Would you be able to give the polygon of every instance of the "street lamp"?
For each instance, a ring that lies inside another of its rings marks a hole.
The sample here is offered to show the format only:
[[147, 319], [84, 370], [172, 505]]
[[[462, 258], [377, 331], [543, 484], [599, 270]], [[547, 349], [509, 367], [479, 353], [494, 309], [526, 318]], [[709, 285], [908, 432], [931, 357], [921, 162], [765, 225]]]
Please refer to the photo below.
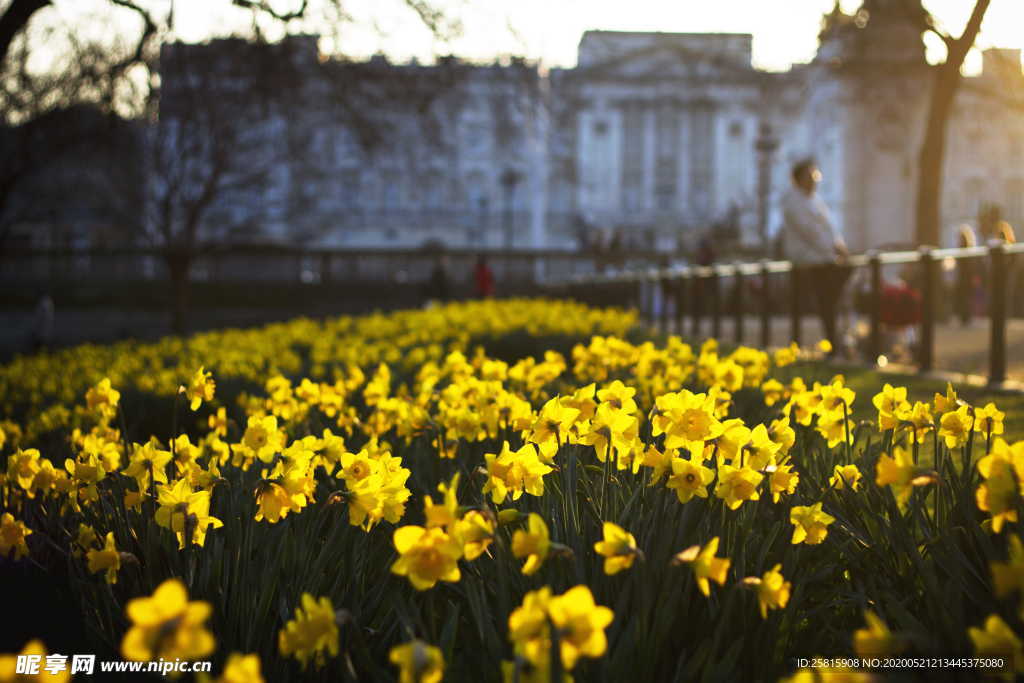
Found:
[[522, 178], [522, 174], [518, 171], [508, 167], [501, 175], [500, 181], [504, 189], [505, 204], [504, 227], [504, 240], [506, 249], [512, 249], [514, 242], [514, 222], [513, 205], [515, 188]]
[[771, 173], [774, 154], [779, 145], [778, 139], [774, 136], [771, 126], [768, 122], [762, 121], [759, 127], [758, 137], [755, 142], [758, 164], [758, 231], [761, 244], [766, 256], [769, 254], [768, 231], [769, 205], [771, 190]]

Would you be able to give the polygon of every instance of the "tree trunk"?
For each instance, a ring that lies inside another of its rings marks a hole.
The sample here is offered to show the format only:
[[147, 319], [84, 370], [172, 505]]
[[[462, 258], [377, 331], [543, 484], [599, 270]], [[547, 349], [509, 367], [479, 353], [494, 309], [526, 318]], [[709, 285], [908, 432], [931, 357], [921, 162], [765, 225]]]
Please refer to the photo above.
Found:
[[187, 252], [175, 251], [167, 254], [166, 259], [171, 280], [172, 290], [171, 321], [172, 332], [177, 335], [185, 335], [188, 330], [188, 319], [189, 305], [191, 256]]
[[960, 38], [947, 40], [948, 53], [946, 61], [938, 67], [932, 86], [927, 120], [919, 156], [918, 182], [916, 202], [916, 221], [915, 232], [918, 245], [939, 245], [940, 234], [941, 198], [947, 127], [961, 76], [960, 71], [965, 57], [974, 43], [991, 0], [977, 0], [963, 33]]
[[947, 65], [942, 65], [933, 82], [927, 121], [919, 157], [919, 171], [916, 213], [916, 240], [918, 244], [939, 246], [940, 230], [940, 212], [947, 125], [959, 77], [958, 68], [953, 77], [947, 75]]

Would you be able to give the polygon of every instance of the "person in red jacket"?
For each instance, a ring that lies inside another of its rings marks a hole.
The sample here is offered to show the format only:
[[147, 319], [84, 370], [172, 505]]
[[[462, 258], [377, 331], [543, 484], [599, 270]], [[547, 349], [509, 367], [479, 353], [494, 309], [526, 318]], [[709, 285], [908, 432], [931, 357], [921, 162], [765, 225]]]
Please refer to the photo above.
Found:
[[495, 286], [495, 282], [493, 272], [489, 266], [486, 257], [481, 254], [478, 257], [474, 270], [474, 276], [476, 295], [480, 298], [488, 298], [494, 296]]

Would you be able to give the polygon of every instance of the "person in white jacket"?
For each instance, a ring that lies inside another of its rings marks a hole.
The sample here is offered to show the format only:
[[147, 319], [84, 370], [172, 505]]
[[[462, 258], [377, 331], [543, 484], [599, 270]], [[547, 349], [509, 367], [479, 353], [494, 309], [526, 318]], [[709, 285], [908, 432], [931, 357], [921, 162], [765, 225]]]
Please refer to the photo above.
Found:
[[816, 191], [821, 179], [821, 173], [813, 159], [806, 159], [795, 164], [792, 170], [792, 186], [784, 195], [781, 202], [783, 216], [782, 235], [784, 255], [800, 269], [798, 275], [800, 289], [815, 298], [826, 338], [838, 345], [836, 322], [838, 305], [844, 285], [850, 274], [845, 264], [848, 252], [844, 239], [832, 220], [828, 208]]

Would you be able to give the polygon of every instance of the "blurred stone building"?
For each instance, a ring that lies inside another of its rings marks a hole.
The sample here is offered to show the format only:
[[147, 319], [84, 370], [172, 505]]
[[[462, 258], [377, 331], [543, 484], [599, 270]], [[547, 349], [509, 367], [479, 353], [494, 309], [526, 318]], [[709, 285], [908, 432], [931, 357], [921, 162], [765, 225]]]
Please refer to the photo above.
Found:
[[55, 109], [18, 125], [0, 126], [0, 246], [69, 249], [122, 244], [126, 230], [136, 230], [144, 196], [140, 160], [146, 128], [139, 122], [126, 120], [93, 106], [85, 104]]
[[[784, 73], [763, 72], [751, 64], [751, 35], [588, 31], [582, 36], [577, 67], [544, 71], [522, 59], [480, 66], [445, 57], [432, 64], [391, 64], [381, 56], [362, 63], [329, 59], [318, 53], [316, 36], [294, 36], [273, 47], [223, 39], [203, 45], [170, 44], [164, 48], [162, 120], [169, 123], [190, 110], [174, 104], [175, 83], [188, 81], [190, 70], [172, 65], [197, 64], [215, 77], [222, 68], [238, 102], [236, 156], [226, 161], [237, 180], [211, 196], [202, 224], [207, 237], [344, 247], [582, 247], [618, 245], [669, 251], [692, 246], [700, 235], [756, 248], [778, 222], [773, 209], [789, 182], [789, 167], [800, 158], [815, 156], [824, 172], [822, 192], [853, 249], [911, 243], [918, 154], [933, 67], [924, 61], [923, 13], [917, 0], [865, 0], [862, 10], [850, 16], [837, 9], [822, 19], [821, 46], [814, 60]], [[963, 79], [950, 125], [942, 208], [947, 244], [957, 223], [974, 220], [983, 206], [998, 205], [1010, 222], [1024, 222], [1024, 93], [1019, 50], [988, 50], [982, 76]], [[256, 108], [246, 106], [246, 83], [275, 72], [278, 82]], [[258, 50], [274, 52], [269, 63], [254, 56]]]
[[[210, 89], [219, 95], [224, 80], [235, 82], [234, 97], [256, 89], [248, 103], [244, 97], [214, 119], [225, 128], [207, 131], [213, 135], [238, 135], [240, 144], [225, 149], [221, 163], [232, 177], [230, 192], [216, 191], [203, 222], [203, 237], [216, 240], [230, 226], [230, 239], [344, 247], [499, 246], [527, 247], [543, 241], [545, 223], [543, 175], [546, 162], [545, 83], [536, 68], [521, 61], [481, 66], [446, 57], [431, 65], [391, 64], [381, 56], [362, 63], [328, 59], [319, 54], [316, 36], [293, 36], [274, 46], [224, 39], [201, 45], [171, 44], [163, 49], [161, 126], [195, 116], [196, 97], [180, 98], [178, 85], [200, 69]], [[206, 171], [215, 164], [204, 149], [196, 152]], [[257, 66], [265, 53], [272, 53], [269, 71]], [[192, 175], [195, 186], [210, 176], [202, 170]], [[162, 144], [174, 148], [180, 141], [174, 136]], [[198, 107], [211, 99], [200, 95]]]

